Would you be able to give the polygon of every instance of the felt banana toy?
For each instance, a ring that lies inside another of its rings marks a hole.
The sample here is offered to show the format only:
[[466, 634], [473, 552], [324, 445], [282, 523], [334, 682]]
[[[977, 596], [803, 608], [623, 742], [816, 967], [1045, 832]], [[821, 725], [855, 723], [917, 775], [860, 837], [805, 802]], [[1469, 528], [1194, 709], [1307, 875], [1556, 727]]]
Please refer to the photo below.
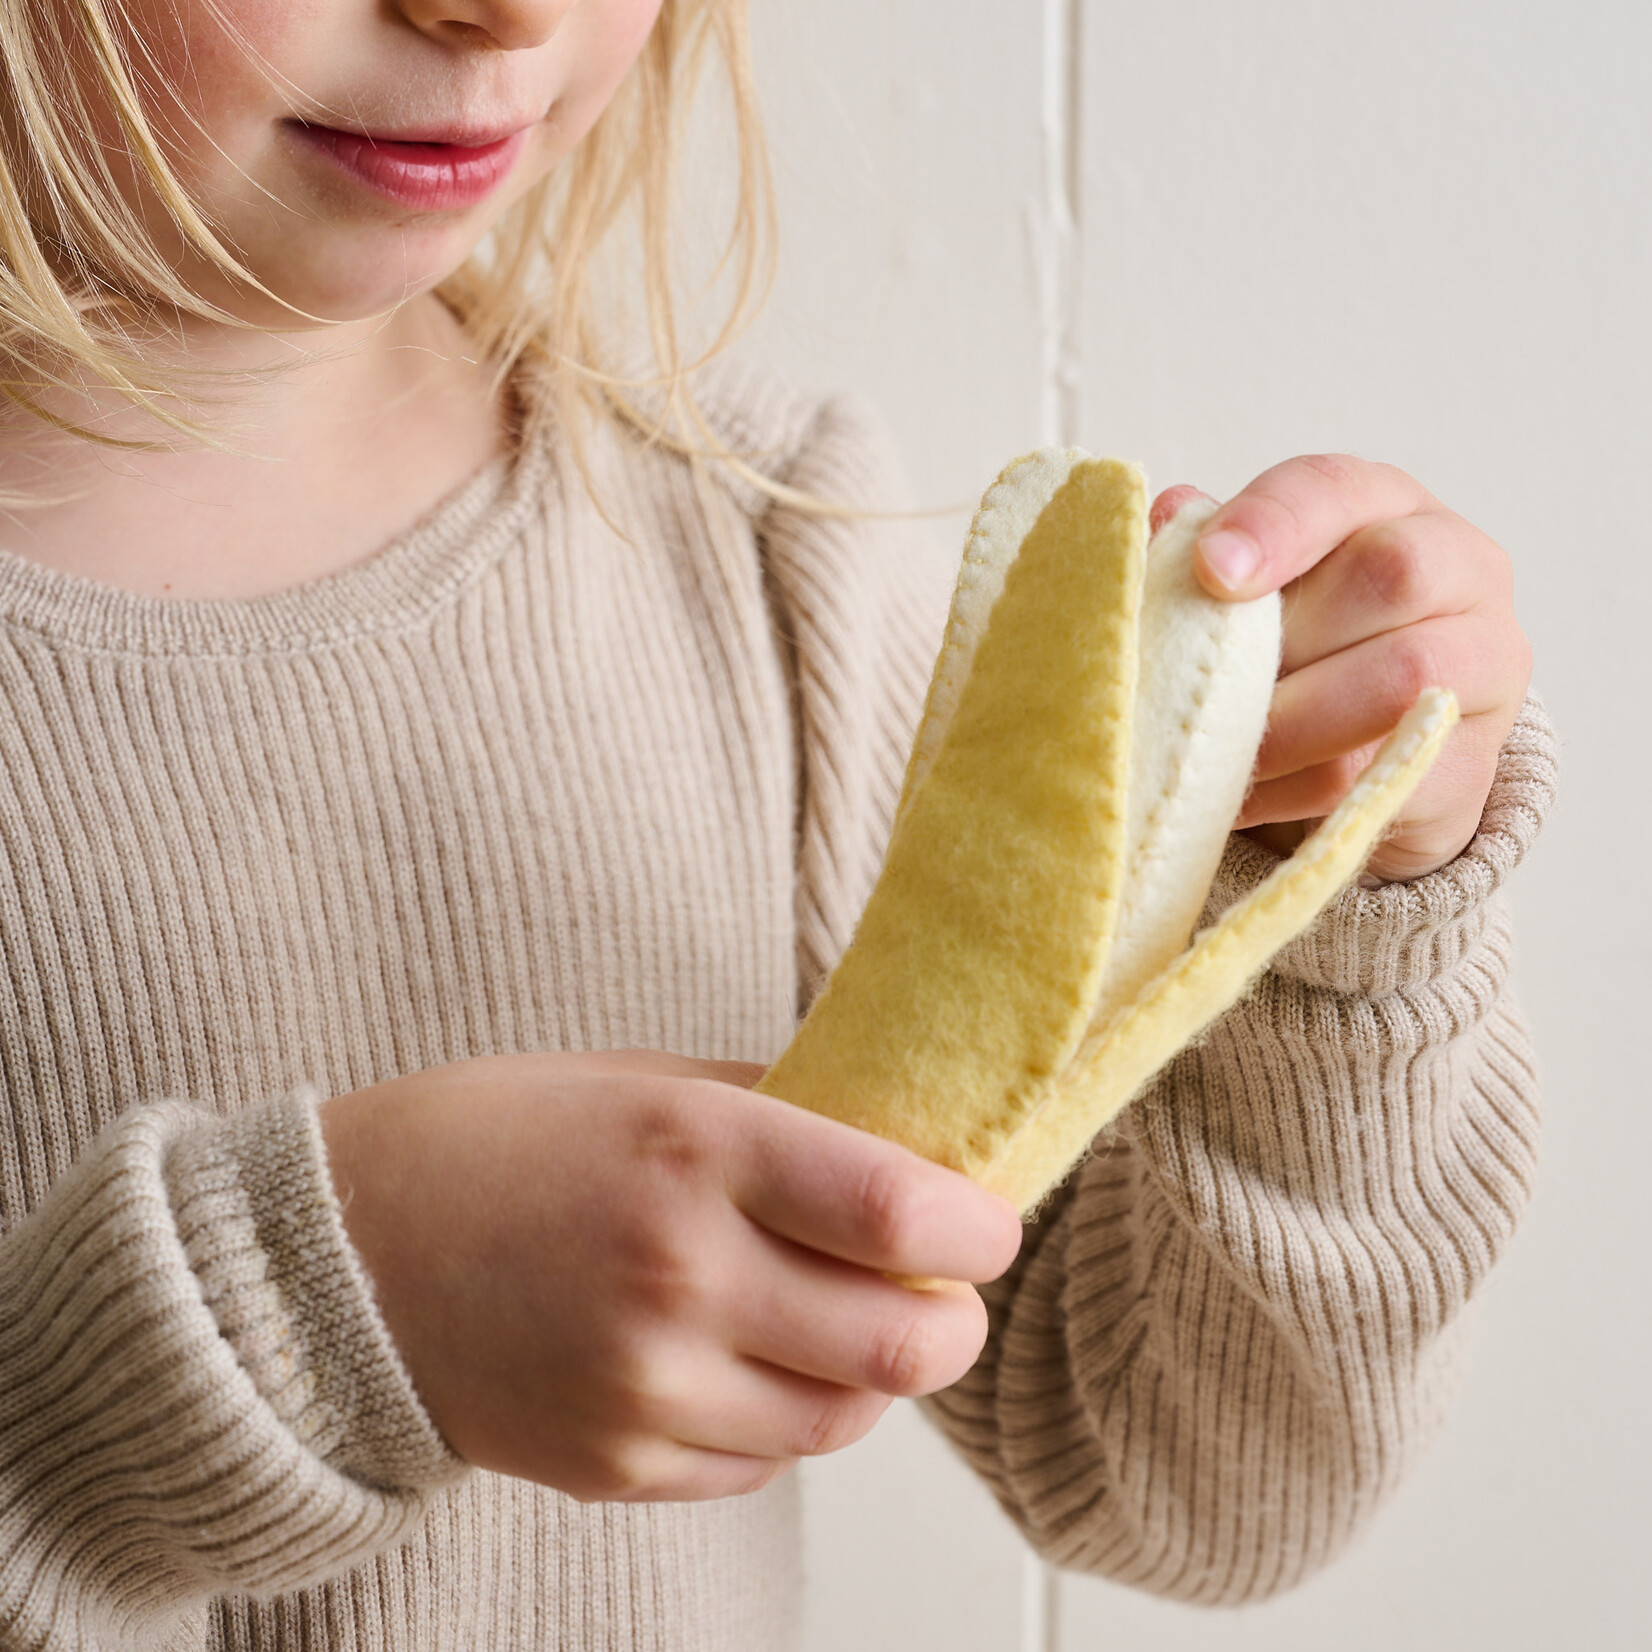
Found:
[[894, 1140], [963, 1172], [1030, 1211], [1158, 1068], [1235, 1001], [1278, 949], [1306, 927], [1352, 876], [1433, 760], [1458, 713], [1449, 691], [1425, 691], [1344, 801], [1265, 882], [1189, 943], [1262, 739], [1280, 648], [1279, 598], [1228, 604], [1205, 595], [1193, 576], [1193, 543], [1213, 506], [1189, 506], [1148, 545], [1146, 480], [1135, 465], [1050, 449], [1010, 464], [984, 499], [973, 525], [882, 871], [848, 948], [794, 1039], [757, 1088]]

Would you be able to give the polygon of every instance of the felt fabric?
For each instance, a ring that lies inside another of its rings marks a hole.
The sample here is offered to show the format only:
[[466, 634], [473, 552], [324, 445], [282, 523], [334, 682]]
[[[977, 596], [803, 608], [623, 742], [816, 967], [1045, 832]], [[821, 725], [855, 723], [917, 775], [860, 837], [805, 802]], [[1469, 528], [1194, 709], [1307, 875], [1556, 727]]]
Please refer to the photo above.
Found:
[[952, 599], [944, 640], [934, 667], [921, 721], [914, 737], [901, 794], [900, 811], [927, 773], [955, 712], [981, 640], [1008, 573], [1046, 506], [1068, 479], [1074, 466], [1085, 456], [1080, 449], [1047, 449], [1011, 461], [987, 492], [971, 523]]
[[1091, 1140], [1178, 1051], [1234, 1003], [1275, 954], [1308, 926], [1359, 870], [1380, 835], [1433, 762], [1458, 715], [1455, 699], [1447, 690], [1426, 690], [1340, 806], [1265, 883], [1227, 913], [1088, 1042], [1033, 1125], [1014, 1136], [979, 1179], [1024, 1210], [1035, 1207], [1086, 1150]]
[[[1044, 1102], [1088, 1029], [1122, 885], [1130, 702], [1134, 691], [1136, 625], [1146, 538], [1146, 502], [1137, 471], [1114, 461], [1075, 465], [1043, 506], [1011, 566], [956, 692], [951, 679], [963, 649], [944, 651], [925, 724], [941, 731], [932, 759], [911, 771], [881, 876], [852, 943], [790, 1047], [759, 1083], [761, 1089], [890, 1137], [955, 1168], [979, 1174]], [[1013, 465], [998, 482], [972, 544], [1019, 515], [1002, 497], [1047, 487], [1056, 469]], [[968, 587], [952, 613], [951, 636], [983, 621]], [[1037, 761], [1024, 760], [1030, 733], [1036, 737]]]
[[1091, 1028], [1100, 1028], [1187, 944], [1249, 783], [1253, 760], [1265, 728], [1281, 647], [1281, 605], [1277, 594], [1239, 605], [1214, 599], [1198, 584], [1192, 568], [1198, 534], [1216, 507], [1202, 500], [1187, 506], [1155, 536], [1148, 548], [1140, 622], [1139, 673], [1132, 714], [1125, 885]]
[[1433, 760], [1457, 714], [1450, 693], [1430, 689], [1397, 729], [1351, 794], [1273, 878], [1183, 953], [1210, 886], [1263, 734], [1280, 641], [1279, 599], [1223, 604], [1198, 589], [1191, 559], [1210, 506], [1183, 511], [1147, 553], [1147, 482], [1137, 466], [1059, 450], [1015, 461], [988, 492], [974, 523], [883, 870], [850, 945], [791, 1045], [758, 1083], [761, 1090], [882, 1135], [971, 1175], [1029, 1211], [1059, 1182], [1093, 1137], [1174, 1053], [1232, 1004], [1277, 950], [1308, 925], [1352, 876]]

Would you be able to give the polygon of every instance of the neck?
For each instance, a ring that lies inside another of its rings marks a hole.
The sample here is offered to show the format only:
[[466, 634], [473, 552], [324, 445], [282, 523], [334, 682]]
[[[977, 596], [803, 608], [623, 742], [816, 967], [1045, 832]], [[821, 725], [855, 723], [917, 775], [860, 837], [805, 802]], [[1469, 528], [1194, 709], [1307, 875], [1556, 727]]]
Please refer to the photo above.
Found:
[[[323, 444], [316, 425], [346, 425], [406, 398], [476, 374], [476, 365], [459, 324], [435, 295], [425, 294], [388, 315], [290, 333], [233, 327], [171, 312], [136, 329], [141, 352], [148, 365], [175, 379], [175, 389], [165, 405], [186, 424], [201, 428], [227, 446], [272, 457]], [[45, 402], [50, 414], [107, 440], [181, 452], [200, 445], [166, 427], [102, 385], [86, 380], [56, 389]], [[9, 445], [30, 440], [33, 423], [14, 420], [0, 437]]]
[[61, 392], [51, 410], [115, 441], [164, 442], [149, 452], [94, 445], [15, 417], [0, 437], [0, 493], [35, 498], [0, 528], [0, 547], [88, 577], [161, 595], [247, 596], [311, 578], [369, 555], [463, 481], [502, 446], [501, 419], [488, 368], [472, 359], [461, 327], [433, 295], [423, 295], [383, 318], [292, 334], [261, 333], [182, 318], [154, 334], [152, 360], [184, 374], [184, 415], [205, 425], [217, 447], [158, 432], [152, 420], [90, 387]]

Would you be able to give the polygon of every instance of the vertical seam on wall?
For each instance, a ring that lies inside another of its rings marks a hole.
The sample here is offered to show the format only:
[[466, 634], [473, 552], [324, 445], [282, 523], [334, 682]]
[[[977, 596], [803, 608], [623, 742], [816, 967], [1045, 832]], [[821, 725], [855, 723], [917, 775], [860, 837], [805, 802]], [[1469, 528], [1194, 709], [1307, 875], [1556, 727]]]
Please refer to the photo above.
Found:
[[[1043, 199], [1036, 243], [1040, 250], [1040, 308], [1043, 441], [1064, 447], [1076, 445], [1080, 429], [1082, 374], [1080, 319], [1082, 263], [1082, 29], [1084, 0], [1043, 0], [1043, 64], [1041, 100]], [[1023, 1556], [1020, 1652], [1061, 1652], [1061, 1573], [1028, 1548]]]
[[1080, 311], [1082, 261], [1082, 34], [1083, 0], [1043, 0], [1043, 66], [1041, 100], [1043, 196], [1039, 241], [1041, 249], [1040, 284], [1043, 436], [1046, 443], [1073, 446], [1079, 437], [1081, 376]]
[[[1033, 241], [1038, 262], [1041, 347], [1042, 440], [1061, 448], [1076, 445], [1080, 429], [1082, 373], [1080, 318], [1082, 263], [1082, 29], [1084, 0], [1043, 0], [1043, 41], [1040, 121], [1042, 137], [1042, 194]], [[1029, 1547], [1023, 1550], [1019, 1652], [1061, 1652], [1061, 1576]]]

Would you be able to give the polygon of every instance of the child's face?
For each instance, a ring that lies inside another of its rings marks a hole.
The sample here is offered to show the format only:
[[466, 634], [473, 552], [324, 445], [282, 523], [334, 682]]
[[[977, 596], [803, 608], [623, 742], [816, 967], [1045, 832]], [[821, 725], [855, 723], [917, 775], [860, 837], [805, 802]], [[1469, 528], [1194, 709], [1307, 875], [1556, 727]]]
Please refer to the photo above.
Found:
[[[264, 284], [304, 311], [338, 321], [379, 314], [452, 273], [495, 220], [589, 131], [632, 64], [656, 19], [662, 0], [127, 0], [140, 74], [146, 50], [175, 94], [152, 98], [148, 107], [182, 180], [208, 220]], [[249, 319], [279, 322], [280, 312], [252, 297], [231, 295], [213, 273], [184, 260], [182, 272], [194, 288]], [[164, 237], [164, 213], [150, 200], [145, 214]]]

